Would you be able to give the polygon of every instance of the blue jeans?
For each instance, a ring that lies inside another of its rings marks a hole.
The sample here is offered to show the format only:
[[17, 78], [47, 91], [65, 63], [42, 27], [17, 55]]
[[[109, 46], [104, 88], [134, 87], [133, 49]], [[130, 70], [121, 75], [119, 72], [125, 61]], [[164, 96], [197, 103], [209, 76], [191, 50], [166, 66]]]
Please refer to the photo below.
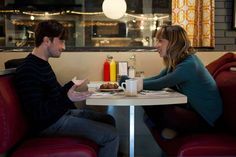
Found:
[[85, 110], [73, 109], [74, 110], [70, 110], [63, 115], [60, 119], [48, 128], [46, 129], [41, 132], [42, 135], [68, 135], [84, 137], [89, 139], [97, 143], [100, 147], [98, 156], [101, 157], [117, 157], [118, 150], [119, 144], [119, 138], [118, 133], [114, 126], [114, 120], [112, 116], [89, 110]]

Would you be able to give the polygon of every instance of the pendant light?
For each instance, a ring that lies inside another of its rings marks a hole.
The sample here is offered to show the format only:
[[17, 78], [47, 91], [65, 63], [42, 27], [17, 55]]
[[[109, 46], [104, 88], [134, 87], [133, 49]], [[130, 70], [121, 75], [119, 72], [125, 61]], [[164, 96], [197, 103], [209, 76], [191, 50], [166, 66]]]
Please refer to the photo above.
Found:
[[103, 14], [104, 12], [105, 16], [111, 19], [118, 19], [122, 17], [123, 17], [126, 12], [127, 8], [127, 5], [125, 0], [104, 0], [102, 6]]

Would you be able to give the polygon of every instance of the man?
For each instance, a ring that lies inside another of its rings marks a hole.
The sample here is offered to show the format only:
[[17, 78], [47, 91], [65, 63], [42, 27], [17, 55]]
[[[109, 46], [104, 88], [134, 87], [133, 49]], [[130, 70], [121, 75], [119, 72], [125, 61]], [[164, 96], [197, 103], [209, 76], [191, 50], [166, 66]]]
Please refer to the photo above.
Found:
[[22, 104], [23, 109], [31, 125], [32, 132], [43, 135], [69, 135], [85, 137], [94, 141], [100, 146], [99, 153], [99, 157], [116, 157], [118, 149], [119, 141], [118, 133], [114, 127], [107, 122], [114, 124], [114, 120], [110, 115], [106, 115], [101, 113], [97, 113], [93, 111], [82, 110], [76, 109], [73, 102], [85, 100], [85, 99], [92, 94], [88, 92], [77, 92], [74, 90], [86, 81], [84, 80], [78, 80], [74, 79], [62, 87], [58, 82], [54, 73], [48, 61], [50, 57], [58, 59], [65, 48], [66, 31], [62, 24], [54, 20], [40, 22], [35, 29], [35, 47], [32, 52], [28, 55], [20, 66], [16, 69], [15, 81]]

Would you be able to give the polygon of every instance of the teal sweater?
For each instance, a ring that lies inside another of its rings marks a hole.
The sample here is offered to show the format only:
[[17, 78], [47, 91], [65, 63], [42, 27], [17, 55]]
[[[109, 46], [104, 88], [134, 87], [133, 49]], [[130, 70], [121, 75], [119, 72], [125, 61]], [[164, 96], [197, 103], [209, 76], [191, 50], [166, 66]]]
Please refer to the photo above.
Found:
[[151, 90], [160, 90], [164, 88], [173, 88], [187, 96], [188, 100], [188, 104], [206, 120], [209, 124], [213, 126], [215, 121], [217, 120], [222, 113], [223, 108], [222, 105], [222, 101], [215, 81], [199, 59], [196, 55], [190, 55], [184, 60], [175, 67], [177, 68], [173, 70], [163, 69], [159, 75], [149, 78], [144, 79], [144, 89]]

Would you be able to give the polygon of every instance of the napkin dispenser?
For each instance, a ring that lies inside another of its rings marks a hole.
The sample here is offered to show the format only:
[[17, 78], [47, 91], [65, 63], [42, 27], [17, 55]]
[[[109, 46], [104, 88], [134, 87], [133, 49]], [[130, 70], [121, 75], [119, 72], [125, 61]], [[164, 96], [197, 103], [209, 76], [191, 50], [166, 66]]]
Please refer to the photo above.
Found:
[[118, 76], [121, 76], [128, 75], [128, 62], [126, 61], [119, 61], [118, 64]]

